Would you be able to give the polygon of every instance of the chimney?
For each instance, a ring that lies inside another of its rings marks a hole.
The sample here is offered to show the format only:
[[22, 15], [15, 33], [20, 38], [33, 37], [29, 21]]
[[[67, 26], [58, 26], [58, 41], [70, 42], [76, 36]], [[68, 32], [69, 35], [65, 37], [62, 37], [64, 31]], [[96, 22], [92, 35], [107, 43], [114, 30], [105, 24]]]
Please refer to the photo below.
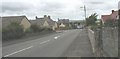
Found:
[[48, 18], [49, 19], [51, 19], [49, 15]]
[[114, 11], [115, 10], [112, 10], [112, 14]]
[[38, 19], [37, 15], [35, 18]]
[[46, 16], [48, 15], [44, 15], [44, 18], [48, 17]]

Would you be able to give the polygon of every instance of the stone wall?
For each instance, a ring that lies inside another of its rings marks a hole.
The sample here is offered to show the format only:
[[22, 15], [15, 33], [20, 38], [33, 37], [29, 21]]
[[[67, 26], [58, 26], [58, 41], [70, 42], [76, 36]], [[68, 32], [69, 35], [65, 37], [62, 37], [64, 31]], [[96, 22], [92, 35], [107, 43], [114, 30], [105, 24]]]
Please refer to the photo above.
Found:
[[103, 53], [102, 44], [102, 40], [98, 39], [99, 37], [99, 33], [98, 35], [99, 31], [93, 31], [89, 29], [88, 30], [88, 36], [90, 40], [92, 46], [93, 52], [96, 57], [103, 57]]
[[96, 57], [117, 57], [118, 55], [118, 32], [117, 28], [114, 28], [106, 27], [102, 29], [102, 31], [99, 30], [101, 29], [95, 30], [97, 31], [93, 31], [89, 29], [88, 30], [88, 34], [93, 50], [93, 51]]
[[103, 34], [102, 32], [103, 38], [102, 36], [103, 44], [103, 49], [106, 55], [104, 56], [117, 57], [118, 57], [118, 28], [114, 28], [106, 27], [108, 28], [103, 28]]

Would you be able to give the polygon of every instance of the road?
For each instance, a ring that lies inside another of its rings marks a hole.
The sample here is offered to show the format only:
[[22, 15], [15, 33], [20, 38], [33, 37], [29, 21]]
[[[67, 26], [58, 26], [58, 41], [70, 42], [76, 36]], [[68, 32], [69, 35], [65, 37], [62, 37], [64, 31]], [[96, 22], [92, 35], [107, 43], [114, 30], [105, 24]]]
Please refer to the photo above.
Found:
[[[76, 29], [74, 30], [67, 30], [63, 31], [60, 33], [54, 34], [44, 37], [28, 41], [19, 43], [6, 46], [3, 47], [2, 50], [3, 57], [57, 57], [72, 56], [87, 57], [93, 57], [92, 49], [88, 38], [86, 34], [85, 30]], [[73, 52], [77, 52], [78, 53], [73, 53]], [[68, 52], [73, 51], [70, 53]], [[75, 44], [76, 43], [78, 44]]]

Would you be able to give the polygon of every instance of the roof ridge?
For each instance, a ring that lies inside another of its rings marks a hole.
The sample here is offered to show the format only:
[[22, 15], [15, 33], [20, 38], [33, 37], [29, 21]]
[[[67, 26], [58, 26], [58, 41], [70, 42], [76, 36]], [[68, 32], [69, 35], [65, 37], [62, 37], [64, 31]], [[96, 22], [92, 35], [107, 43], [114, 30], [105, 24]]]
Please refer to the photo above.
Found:
[[4, 17], [27, 17], [24, 15], [20, 15], [22, 16], [1, 16]]

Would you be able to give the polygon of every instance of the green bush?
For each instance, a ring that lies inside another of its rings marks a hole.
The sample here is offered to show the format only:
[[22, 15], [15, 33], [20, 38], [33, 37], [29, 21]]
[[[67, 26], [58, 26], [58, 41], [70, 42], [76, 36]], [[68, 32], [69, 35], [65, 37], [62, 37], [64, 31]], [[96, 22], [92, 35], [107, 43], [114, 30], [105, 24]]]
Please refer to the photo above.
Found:
[[30, 28], [32, 32], [39, 32], [40, 31], [40, 27], [37, 27], [39, 26], [35, 24], [30, 26], [32, 27]]
[[4, 41], [9, 40], [11, 40], [12, 38], [12, 40], [17, 38], [21, 38], [24, 34], [23, 28], [20, 24], [19, 26], [19, 23], [14, 22], [10, 22], [12, 23], [6, 27], [2, 29], [2, 37], [3, 41], [6, 40]]
[[34, 24], [35, 25], [31, 25], [30, 31], [34, 32], [38, 32], [47, 31], [52, 31], [52, 29], [51, 28], [43, 27], [39, 27], [38, 25]]
[[94, 31], [95, 30], [102, 27], [101, 25], [92, 25], [91, 27], [90, 25], [90, 29]]
[[52, 29], [50, 28], [45, 28], [45, 27], [41, 29], [44, 31], [52, 31]]

